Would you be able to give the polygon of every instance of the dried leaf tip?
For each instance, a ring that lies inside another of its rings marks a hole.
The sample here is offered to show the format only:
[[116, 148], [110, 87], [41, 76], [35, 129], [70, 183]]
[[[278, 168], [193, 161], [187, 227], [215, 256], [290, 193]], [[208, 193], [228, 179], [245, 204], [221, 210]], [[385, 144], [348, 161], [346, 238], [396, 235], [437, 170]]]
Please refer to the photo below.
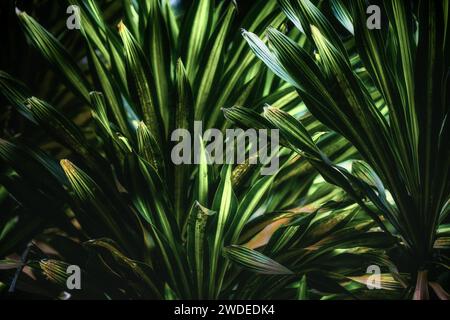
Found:
[[239, 9], [238, 4], [236, 0], [232, 0], [232, 3], [237, 13], [238, 11], [239, 13]]
[[74, 167], [73, 163], [66, 159], [62, 159], [61, 161], [60, 159], [60, 164], [63, 169], [66, 173], [72, 174], [75, 173], [75, 165]]
[[177, 70], [180, 71], [185, 69], [185, 67], [181, 57], [178, 57], [177, 62]]
[[30, 111], [33, 107], [33, 105], [36, 106], [36, 103], [38, 100], [35, 96], [31, 96], [31, 97], [26, 98], [23, 103], [27, 109], [28, 108]]
[[120, 33], [124, 31], [126, 27], [122, 20], [118, 23], [117, 28], [118, 28], [118, 32]]
[[269, 105], [265, 105], [263, 108], [264, 114], [266, 114], [266, 113], [271, 111], [275, 109], [274, 107], [273, 109], [273, 107]]
[[139, 129], [144, 129], [144, 128], [146, 129], [147, 127], [145, 123], [144, 124], [144, 120], [143, 122], [142, 120], [138, 122], [138, 129], [141, 128]]

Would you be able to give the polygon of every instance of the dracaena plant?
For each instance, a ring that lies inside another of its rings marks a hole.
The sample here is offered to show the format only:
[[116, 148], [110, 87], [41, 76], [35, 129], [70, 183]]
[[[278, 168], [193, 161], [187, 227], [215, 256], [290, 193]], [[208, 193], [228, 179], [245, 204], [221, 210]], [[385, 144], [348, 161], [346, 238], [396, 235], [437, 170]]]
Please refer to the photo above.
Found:
[[[113, 8], [88, 0], [68, 2], [80, 8], [81, 22], [79, 51], [74, 55], [32, 17], [18, 8], [16, 12], [28, 40], [49, 63], [68, 89], [56, 97], [34, 97], [26, 85], [4, 72], [0, 72], [0, 90], [9, 103], [31, 122], [35, 131], [43, 132], [48, 138], [44, 142], [28, 134], [8, 136], [0, 142], [2, 201], [6, 200], [10, 209], [1, 219], [0, 248], [3, 290], [29, 292], [40, 297], [125, 299], [154, 298], [333, 298], [374, 296], [366, 290], [366, 266], [377, 263], [384, 266], [381, 284], [385, 297], [397, 297], [402, 294], [400, 277], [384, 251], [395, 242], [378, 229], [356, 202], [363, 203], [317, 177], [317, 172], [304, 155], [299, 156], [289, 148], [292, 138], [284, 139], [279, 153], [281, 168], [275, 176], [260, 176], [261, 165], [243, 164], [208, 165], [205, 160], [198, 165], [175, 165], [171, 160], [171, 131], [179, 128], [192, 129], [194, 119], [203, 122], [205, 128], [225, 129], [230, 126], [220, 108], [245, 103], [259, 109], [266, 102], [300, 117], [318, 145], [336, 164], [347, 160], [357, 151], [344, 138], [332, 132], [311, 116], [291, 86], [274, 77], [253, 54], [238, 30], [243, 27], [259, 35], [270, 25], [283, 29], [284, 16], [274, 1], [255, 1], [244, 16], [239, 16], [235, 2], [202, 0], [189, 2], [183, 14], [176, 15], [167, 0], [123, 1], [122, 6]], [[82, 290], [69, 290], [67, 269], [71, 265], [81, 266]], [[73, 99], [80, 111], [87, 109], [93, 118], [81, 127], [64, 112], [74, 108]], [[295, 29], [288, 33], [300, 46], [307, 38]], [[268, 127], [267, 121], [255, 120], [245, 126]], [[240, 118], [253, 119], [255, 111], [239, 113]], [[205, 141], [200, 141], [200, 157], [206, 159]], [[57, 152], [47, 146], [49, 142], [58, 145]], [[109, 13], [106, 20], [101, 11]]]
[[[249, 117], [247, 108], [235, 107], [225, 111], [228, 117], [238, 123], [266, 121], [266, 125], [279, 128], [292, 149], [304, 156], [328, 182], [341, 188], [365, 210], [385, 233], [393, 236], [399, 249], [392, 254], [399, 267], [411, 275], [409, 286], [416, 291], [410, 295], [417, 299], [429, 298], [429, 286], [439, 298], [447, 299], [448, 295], [442, 287], [448, 279], [449, 258], [448, 223], [450, 185], [449, 172], [450, 165], [449, 124], [450, 96], [449, 1], [368, 1], [360, 0], [344, 1], [334, 0], [320, 7], [310, 0], [278, 0], [279, 5], [293, 24], [306, 36], [308, 45], [301, 46], [288, 35], [274, 28], [268, 28], [266, 34], [268, 44], [252, 32], [244, 31], [243, 35], [257, 56], [278, 76], [295, 87], [299, 96], [313, 116], [327, 127], [344, 137], [358, 150], [358, 156], [349, 158], [364, 160], [354, 163], [351, 171], [330, 160], [326, 152], [313, 140], [312, 135], [296, 117], [278, 108], [267, 106], [262, 116], [255, 112]], [[377, 4], [381, 11], [381, 29], [370, 29], [366, 23], [368, 16], [364, 13], [370, 4]]]

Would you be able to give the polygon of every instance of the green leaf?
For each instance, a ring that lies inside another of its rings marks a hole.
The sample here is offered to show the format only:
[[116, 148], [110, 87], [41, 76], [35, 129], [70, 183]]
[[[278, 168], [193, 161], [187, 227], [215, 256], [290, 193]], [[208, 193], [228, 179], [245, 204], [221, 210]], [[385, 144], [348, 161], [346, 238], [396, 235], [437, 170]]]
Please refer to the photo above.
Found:
[[205, 262], [208, 261], [207, 256], [208, 252], [204, 249], [208, 246], [206, 240], [208, 235], [206, 230], [208, 222], [212, 216], [217, 213], [204, 207], [200, 203], [196, 202], [191, 212], [188, 223], [187, 230], [187, 250], [189, 255], [193, 257], [191, 264], [196, 276], [196, 279], [198, 291], [198, 298], [202, 300], [204, 288], [204, 282], [206, 278], [205, 269]]
[[89, 85], [82, 72], [66, 50], [53, 35], [46, 30], [35, 20], [26, 13], [21, 11], [18, 15], [26, 35], [31, 42], [40, 52], [56, 69], [60, 71], [66, 82], [69, 86], [88, 102], [89, 100]]
[[162, 15], [160, 1], [144, 1], [148, 6], [147, 25], [145, 35], [144, 52], [146, 52], [151, 66], [155, 89], [157, 95], [161, 116], [167, 129], [168, 126], [170, 113], [168, 111], [167, 106], [169, 105], [170, 97], [170, 80], [171, 65], [174, 61], [174, 57], [166, 53], [171, 51], [170, 40], [164, 19]]
[[110, 74], [106, 67], [100, 60], [96, 53], [94, 48], [89, 44], [89, 49], [90, 57], [93, 63], [94, 67], [96, 71], [96, 75], [100, 84], [101, 88], [104, 93], [107, 100], [108, 104], [111, 108], [112, 114], [118, 125], [123, 134], [130, 138], [129, 125], [127, 119], [128, 115], [122, 103], [119, 89], [117, 84]]
[[197, 139], [198, 145], [200, 148], [198, 151], [198, 161], [196, 178], [195, 182], [194, 191], [194, 199], [200, 203], [209, 204], [209, 191], [212, 178], [212, 168], [209, 168], [208, 161], [208, 155], [205, 148], [202, 137], [198, 136], [193, 139]]
[[253, 51], [256, 55], [258, 57], [277, 75], [284, 80], [289, 83], [295, 83], [295, 82], [290, 75], [281, 64], [276, 56], [271, 52], [260, 38], [256, 35], [243, 29], [242, 34], [244, 38], [248, 43]]
[[138, 126], [136, 133], [137, 133], [137, 140], [138, 152], [140, 156], [151, 164], [161, 177], [166, 177], [165, 170], [164, 161], [164, 157], [160, 149], [159, 145], [145, 123], [141, 121]]
[[127, 72], [129, 79], [129, 89], [136, 102], [145, 123], [149, 128], [156, 140], [159, 141], [163, 136], [161, 128], [161, 117], [159, 110], [156, 93], [152, 81], [154, 79], [149, 65], [141, 48], [132, 35], [128, 30], [125, 25], [121, 22], [118, 27], [119, 29], [119, 34], [122, 38], [126, 60], [127, 68]]
[[300, 150], [301, 150], [314, 157], [320, 158], [321, 154], [320, 150], [316, 146], [308, 132], [300, 122], [287, 113], [281, 110], [268, 106], [264, 109], [264, 115], [266, 119], [270, 121], [273, 125], [281, 130], [281, 134], [285, 137], [287, 141]]
[[312, 26], [314, 26], [320, 30], [327, 38], [331, 40], [341, 54], [346, 55], [346, 51], [343, 44], [338, 35], [330, 23], [317, 7], [309, 0], [277, 0], [282, 9], [288, 17], [296, 26], [299, 29], [303, 32], [312, 40]]
[[[175, 122], [173, 130], [180, 129], [188, 129], [191, 133], [192, 131], [194, 120], [194, 105], [191, 86], [181, 59], [178, 59], [176, 72], [177, 96], [177, 101], [175, 118]], [[185, 215], [188, 207], [187, 201], [188, 197], [185, 186], [189, 181], [189, 175], [190, 169], [188, 165], [184, 164], [174, 166], [174, 204], [177, 220], [180, 222]]]
[[182, 57], [186, 64], [186, 68], [190, 79], [193, 79], [199, 65], [199, 58], [209, 36], [212, 23], [213, 2], [207, 0], [200, 0], [191, 5], [181, 26], [181, 35], [182, 43], [181, 47]]
[[282, 275], [290, 275], [294, 274], [291, 270], [259, 252], [242, 246], [233, 245], [225, 248], [224, 251], [224, 255], [229, 259], [234, 262], [251, 271], [263, 274]]
[[[224, 239], [227, 223], [234, 212], [237, 200], [232, 189], [231, 177], [232, 167], [231, 165], [225, 165], [222, 170], [222, 179], [214, 197], [212, 209], [213, 211], [217, 212], [217, 224], [212, 235], [211, 236], [212, 240], [210, 252], [210, 271], [212, 275], [219, 274], [218, 272], [219, 259], [222, 255], [222, 251], [224, 244]], [[209, 297], [217, 297], [218, 292], [214, 291], [220, 289], [222, 280], [220, 277], [216, 281], [215, 277], [211, 277], [209, 287]], [[217, 288], [213, 283], [218, 282]]]
[[[79, 218], [83, 218], [82, 214], [86, 215], [82, 221], [83, 226], [93, 235], [101, 236], [103, 232], [108, 232], [102, 236], [108, 235], [112, 237], [118, 242], [123, 244], [129, 254], [135, 253], [137, 247], [133, 247], [133, 239], [122, 226], [123, 222], [128, 218], [126, 209], [115, 199], [109, 194], [109, 198], [98, 184], [87, 174], [67, 159], [62, 159], [60, 163], [69, 181], [73, 191], [75, 199], [79, 202], [80, 206], [84, 212], [79, 212]], [[98, 224], [92, 224], [93, 214], [102, 223]]]
[[298, 294], [298, 300], [309, 300], [307, 283], [306, 279], [306, 275], [303, 275], [299, 283]]
[[341, 24], [352, 34], [354, 34], [353, 19], [349, 11], [342, 1], [340, 0], [331, 0], [330, 2], [332, 10], [334, 14]]
[[200, 61], [200, 65], [202, 66], [197, 74], [195, 81], [197, 85], [196, 89], [195, 116], [195, 120], [200, 120], [205, 111], [206, 104], [211, 94], [218, 88], [213, 87], [221, 75], [224, 55], [224, 47], [226, 43], [225, 41], [235, 12], [235, 8], [233, 4], [230, 4], [227, 9], [224, 17], [217, 24], [216, 29], [211, 36], [211, 39], [206, 46], [206, 50], [209, 54], [205, 55]]
[[239, 237], [245, 225], [248, 221], [253, 213], [255, 212], [259, 205], [261, 205], [265, 199], [275, 179], [275, 174], [270, 176], [266, 176], [258, 180], [245, 195], [240, 202], [236, 213], [230, 225], [229, 232], [231, 236], [230, 241], [231, 244], [235, 244]]
[[251, 110], [251, 109], [238, 106], [234, 106], [230, 108], [223, 108], [222, 110], [226, 119], [236, 124], [245, 128], [264, 129], [270, 129], [274, 127], [270, 122], [255, 111]]
[[20, 113], [32, 122], [36, 123], [28, 108], [25, 105], [25, 100], [31, 96], [30, 92], [26, 85], [10, 76], [7, 72], [0, 71], [0, 91], [3, 95], [11, 104], [17, 108]]
[[90, 161], [91, 162], [94, 160], [88, 148], [88, 144], [83, 134], [77, 126], [71, 121], [65, 117], [55, 108], [44, 101], [34, 97], [32, 97], [26, 100], [26, 105], [37, 122], [52, 134], [58, 138], [63, 143], [74, 151]]

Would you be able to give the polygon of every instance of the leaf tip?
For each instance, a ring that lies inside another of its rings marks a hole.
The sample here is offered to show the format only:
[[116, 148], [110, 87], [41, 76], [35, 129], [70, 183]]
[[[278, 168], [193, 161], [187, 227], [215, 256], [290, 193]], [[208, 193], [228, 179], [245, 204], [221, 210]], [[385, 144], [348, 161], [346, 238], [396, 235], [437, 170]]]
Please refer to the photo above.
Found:
[[61, 159], [60, 162], [61, 167], [63, 168], [64, 172], [69, 173], [74, 173], [75, 169], [75, 167], [73, 163], [67, 159]]
[[265, 107], [264, 105], [263, 110], [264, 114], [270, 113], [269, 112], [274, 110], [275, 108], [267, 104], [265, 104]]
[[313, 38], [318, 38], [322, 36], [322, 34], [318, 28], [314, 25], [310, 25], [310, 28]]
[[93, 97], [94, 96], [101, 96], [103, 95], [102, 92], [96, 91], [91, 91], [90, 93], [89, 91], [89, 96]]
[[20, 10], [18, 7], [15, 7], [15, 11], [16, 15], [20, 17], [21, 16], [24, 14], [25, 14], [25, 12]]
[[121, 33], [126, 29], [126, 27], [122, 20], [121, 19], [117, 26], [118, 32]]
[[144, 121], [142, 121], [142, 120], [138, 122], [137, 127], [138, 131], [146, 130], [147, 128], [147, 127]]

